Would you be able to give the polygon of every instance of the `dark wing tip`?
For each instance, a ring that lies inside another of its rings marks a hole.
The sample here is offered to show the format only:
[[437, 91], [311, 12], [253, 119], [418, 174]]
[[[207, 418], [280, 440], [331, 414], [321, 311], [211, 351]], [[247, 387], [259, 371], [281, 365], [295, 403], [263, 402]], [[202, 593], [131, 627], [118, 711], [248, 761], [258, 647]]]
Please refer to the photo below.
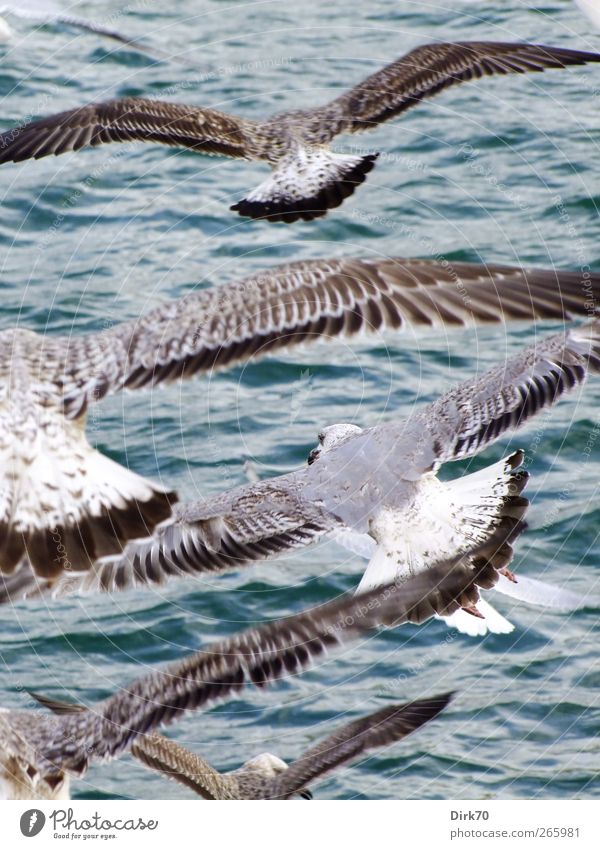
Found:
[[38, 693], [32, 690], [26, 690], [30, 698], [56, 715], [68, 715], [87, 711], [89, 709], [84, 705], [58, 700]]
[[440, 714], [449, 704], [456, 695], [455, 690], [407, 703], [400, 703], [392, 705], [372, 715], [374, 721], [381, 718], [392, 722], [397, 719], [401, 719], [406, 722], [411, 731], [416, 730]]
[[418, 707], [420, 712], [426, 717], [425, 722], [433, 718], [444, 710], [456, 696], [456, 691], [449, 691], [449, 692], [433, 696], [429, 698], [417, 700], [411, 706]]

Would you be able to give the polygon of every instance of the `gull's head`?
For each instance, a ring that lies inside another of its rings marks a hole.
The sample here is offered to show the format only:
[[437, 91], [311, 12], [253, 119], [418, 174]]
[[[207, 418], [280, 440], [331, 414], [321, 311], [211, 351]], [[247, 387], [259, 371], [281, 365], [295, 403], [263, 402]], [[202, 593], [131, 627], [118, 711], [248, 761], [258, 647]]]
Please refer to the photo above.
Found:
[[270, 753], [262, 753], [245, 762], [241, 769], [245, 772], [251, 771], [258, 773], [263, 777], [272, 778], [285, 771], [288, 767], [286, 763], [278, 757]]
[[341, 423], [329, 426], [320, 431], [318, 435], [319, 445], [310, 451], [308, 458], [308, 464], [310, 465], [316, 461], [322, 454], [338, 446], [352, 437], [362, 432], [362, 428], [348, 423]]

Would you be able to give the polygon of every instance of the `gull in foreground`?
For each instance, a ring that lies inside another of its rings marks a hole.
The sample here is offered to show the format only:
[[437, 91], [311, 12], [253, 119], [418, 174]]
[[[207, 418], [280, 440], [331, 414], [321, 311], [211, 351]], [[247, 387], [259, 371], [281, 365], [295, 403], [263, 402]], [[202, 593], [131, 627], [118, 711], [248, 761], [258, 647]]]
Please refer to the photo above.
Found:
[[492, 42], [444, 42], [421, 45], [322, 107], [281, 112], [259, 122], [215, 110], [150, 99], [128, 97], [84, 106], [37, 120], [31, 120], [0, 135], [0, 162], [34, 159], [112, 142], [144, 141], [191, 149], [197, 152], [266, 162], [272, 169], [272, 175], [231, 208], [244, 216], [289, 222], [314, 219], [342, 203], [365, 178], [374, 165], [378, 154], [351, 155], [332, 152], [329, 146], [338, 134], [363, 132], [402, 113], [448, 87], [485, 76], [528, 73], [600, 61], [600, 54], [535, 44]]
[[[377, 748], [389, 746], [404, 738], [439, 715], [451, 700], [452, 694], [448, 693], [403, 704], [392, 704], [340, 727], [288, 765], [276, 755], [264, 753], [254, 757], [235, 770], [221, 773], [204, 759], [175, 741], [155, 732], [147, 735], [138, 735], [130, 750], [132, 755], [146, 766], [187, 787], [203, 798], [209, 800], [247, 800], [258, 799], [281, 800], [299, 796], [308, 799], [313, 798], [309, 786], [328, 773]], [[31, 694], [41, 704], [59, 715], [86, 711], [87, 707]]]
[[51, 337], [19, 328], [0, 331], [0, 575], [10, 575], [27, 557], [40, 577], [52, 581], [65, 570], [78, 574], [98, 558], [120, 552], [127, 541], [148, 536], [158, 524], [170, 516], [176, 494], [129, 471], [91, 448], [85, 436], [87, 407], [112, 392], [149, 386], [239, 363], [268, 352], [329, 337], [350, 337], [369, 331], [423, 326], [432, 328], [462, 326], [513, 319], [564, 319], [587, 312], [600, 294], [600, 275], [536, 269], [527, 271], [507, 266], [375, 258], [371, 259], [320, 259], [274, 267], [245, 279], [169, 301], [137, 319], [92, 334]]
[[396, 625], [406, 622], [423, 623], [437, 611], [451, 612], [473, 601], [477, 594], [474, 572], [456, 557], [452, 562], [440, 563], [428, 574], [416, 576], [400, 584], [393, 583], [360, 596], [344, 597], [282, 620], [265, 624], [214, 644], [184, 659], [141, 677], [115, 695], [83, 711], [59, 715], [42, 714], [39, 710], [5, 710], [0, 712], [0, 799], [68, 798], [70, 776], [83, 776], [92, 762], [111, 759], [128, 749], [144, 735], [181, 717], [187, 711], [197, 709], [237, 693], [250, 681], [259, 686], [301, 670], [332, 647], [343, 644], [380, 625]]
[[[518, 451], [485, 469], [444, 483], [436, 475], [443, 463], [475, 456], [508, 431], [525, 423], [600, 368], [600, 318], [544, 338], [486, 372], [460, 384], [406, 420], [392, 421], [362, 430], [351, 426], [333, 432], [323, 431], [321, 446], [312, 453], [308, 467], [284, 475], [245, 485], [203, 501], [175, 506], [173, 519], [159, 527], [151, 540], [130, 543], [121, 556], [96, 561], [78, 575], [71, 570], [51, 581], [38, 578], [28, 562], [4, 581], [0, 601], [15, 601], [26, 595], [80, 591], [113, 591], [135, 586], [159, 585], [171, 578], [235, 569], [252, 562], [272, 558], [349, 530], [371, 536], [377, 545], [360, 585], [360, 590], [426, 570], [432, 559], [452, 557], [477, 545], [481, 549], [472, 564], [479, 570], [479, 586], [487, 590], [497, 583], [499, 574], [514, 582], [509, 566], [512, 556], [511, 538], [519, 528], [529, 502], [521, 495], [527, 476], [519, 468], [524, 455]], [[483, 614], [473, 605], [465, 610], [479, 618]]]

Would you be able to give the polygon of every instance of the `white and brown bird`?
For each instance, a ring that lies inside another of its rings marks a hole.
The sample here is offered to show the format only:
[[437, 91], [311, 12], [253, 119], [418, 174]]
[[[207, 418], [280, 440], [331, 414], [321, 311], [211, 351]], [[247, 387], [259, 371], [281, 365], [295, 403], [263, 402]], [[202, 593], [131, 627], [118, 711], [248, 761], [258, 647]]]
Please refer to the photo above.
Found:
[[277, 221], [311, 220], [340, 205], [365, 178], [374, 165], [378, 154], [354, 155], [335, 153], [329, 146], [338, 134], [364, 132], [398, 115], [448, 87], [485, 76], [528, 73], [600, 61], [600, 54], [544, 45], [495, 42], [444, 42], [421, 45], [322, 107], [282, 112], [260, 122], [210, 109], [144, 98], [121, 98], [85, 106], [19, 125], [0, 135], [0, 162], [18, 162], [114, 142], [144, 141], [191, 149], [197, 152], [266, 162], [273, 169], [270, 177], [230, 208], [241, 215]]
[[591, 311], [600, 294], [600, 274], [582, 275], [572, 272], [408, 259], [315, 259], [271, 268], [243, 280], [200, 291], [162, 305], [139, 318], [88, 335], [50, 336], [19, 328], [0, 331], [0, 575], [17, 572], [27, 558], [40, 578], [52, 581], [65, 572], [79, 575], [99, 558], [120, 552], [128, 540], [146, 537], [170, 515], [176, 494], [127, 470], [92, 448], [85, 437], [87, 408], [111, 392], [149, 386], [232, 365], [269, 352], [330, 337], [354, 337], [364, 332], [409, 327], [457, 327], [508, 320], [565, 319]]
[[[327, 774], [378, 748], [387, 747], [403, 739], [439, 715], [449, 704], [453, 694], [447, 693], [403, 704], [391, 704], [377, 711], [343, 725], [289, 764], [276, 755], [266, 752], [251, 758], [238, 768], [221, 773], [203, 758], [175, 741], [156, 732], [138, 736], [130, 749], [132, 755], [144, 765], [185, 786], [206, 800], [284, 800], [299, 796], [306, 799], [312, 798], [311, 785]], [[31, 694], [40, 704], [58, 714], [65, 714], [84, 711], [87, 707]]]
[[[519, 531], [528, 503], [521, 494], [528, 477], [520, 468], [524, 455], [519, 450], [492, 466], [451, 481], [441, 481], [436, 474], [443, 464], [477, 455], [507, 432], [526, 423], [600, 368], [600, 318], [543, 338], [495, 367], [457, 386], [407, 419], [395, 420], [362, 430], [353, 426], [312, 454], [312, 463], [303, 469], [240, 487], [199, 502], [175, 505], [172, 520], [161, 525], [150, 540], [129, 543], [121, 555], [99, 559], [82, 572], [66, 572], [49, 581], [39, 576], [26, 560], [0, 587], [0, 601], [16, 601], [23, 596], [52, 593], [115, 591], [133, 587], [159, 585], [172, 578], [231, 570], [305, 547], [325, 537], [351, 531], [372, 536], [376, 546], [360, 589], [420, 573], [434, 557], [453, 557], [477, 545], [480, 551], [473, 561], [481, 588], [492, 588], [501, 574], [513, 581], [508, 567], [512, 558], [511, 538]], [[467, 611], [480, 616], [475, 605]]]
[[69, 798], [69, 778], [84, 775], [91, 763], [115, 758], [157, 728], [181, 718], [189, 711], [199, 709], [240, 692], [244, 685], [251, 682], [258, 686], [299, 672], [329, 650], [381, 625], [393, 626], [406, 622], [422, 623], [439, 611], [452, 612], [462, 605], [471, 603], [477, 595], [472, 569], [456, 558], [451, 562], [441, 563], [427, 575], [418, 575], [402, 585], [392, 584], [359, 597], [343, 597], [282, 620], [267, 623], [216, 643], [184, 659], [141, 677], [111, 697], [87, 709], [52, 715], [29, 709], [0, 711], [0, 799]]

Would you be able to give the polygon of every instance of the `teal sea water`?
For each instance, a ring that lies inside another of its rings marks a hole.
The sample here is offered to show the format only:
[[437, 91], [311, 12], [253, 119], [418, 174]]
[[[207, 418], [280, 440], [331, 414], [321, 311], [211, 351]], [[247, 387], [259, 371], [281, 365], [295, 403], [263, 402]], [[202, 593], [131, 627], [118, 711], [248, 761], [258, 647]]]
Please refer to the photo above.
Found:
[[[570, 268], [599, 267], [600, 67], [591, 67], [522, 78], [494, 79], [453, 89], [371, 134], [338, 140], [337, 149], [383, 150], [376, 169], [351, 199], [325, 219], [289, 227], [242, 220], [227, 209], [265, 176], [264, 167], [149, 146], [116, 146], [0, 169], [0, 330], [17, 324], [50, 334], [94, 331], [200, 287], [216, 285], [286, 260], [323, 256], [431, 256]], [[412, 738], [328, 778], [315, 788], [318, 798], [600, 798], [599, 521], [598, 441], [589, 457], [584, 449], [599, 419], [600, 381], [594, 381], [547, 417], [445, 474], [477, 469], [519, 446], [528, 451], [530, 528], [517, 545], [516, 571], [567, 586], [587, 597], [587, 607], [570, 615], [548, 612], [497, 597], [489, 599], [517, 626], [512, 634], [471, 640], [436, 622], [373, 635], [326, 659], [302, 676], [187, 718], [168, 732], [225, 770], [266, 749], [290, 760], [339, 724], [381, 706], [450, 689], [459, 691], [451, 709]], [[63, 28], [14, 19], [15, 39], [0, 47], [0, 125], [117, 95], [161, 96], [258, 117], [280, 109], [325, 101], [421, 42], [434, 39], [530, 40], [600, 51], [600, 37], [572, 4], [558, 0], [442, 0], [345, 2], [238, 2], [187, 0], [176, 3], [99, 1], [78, 4], [76, 11], [198, 65], [198, 72]], [[247, 459], [262, 478], [300, 467], [324, 424], [346, 420], [365, 425], [408, 415], [452, 384], [492, 365], [553, 325], [519, 325], [468, 332], [388, 334], [354, 343], [313, 346], [185, 384], [106, 399], [92, 412], [89, 440], [116, 460], [179, 489], [183, 498], [197, 499], [244, 482]], [[87, 702], [104, 697], [139, 674], [249, 625], [288, 614], [355, 588], [363, 564], [331, 542], [286, 559], [224, 577], [176, 583], [157, 591], [43, 604], [35, 602], [1, 610], [0, 704], [23, 706], [22, 686]], [[129, 758], [94, 768], [73, 788], [77, 798], [186, 798], [189, 792], [152, 774]]]

